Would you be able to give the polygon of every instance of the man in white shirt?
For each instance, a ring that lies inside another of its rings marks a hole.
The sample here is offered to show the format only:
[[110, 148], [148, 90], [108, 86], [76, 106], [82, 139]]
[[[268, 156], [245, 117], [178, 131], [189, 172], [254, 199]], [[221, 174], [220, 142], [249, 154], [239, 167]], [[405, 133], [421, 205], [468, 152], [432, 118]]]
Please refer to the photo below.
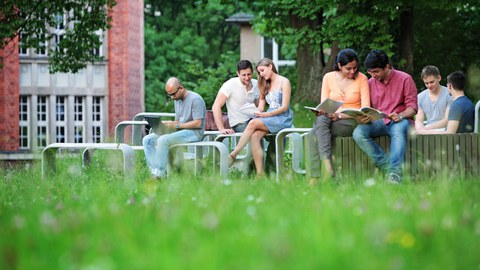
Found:
[[[221, 134], [231, 134], [243, 132], [250, 120], [255, 117], [254, 112], [258, 111], [257, 107], [259, 98], [259, 92], [256, 79], [252, 79], [253, 73], [253, 66], [251, 62], [247, 60], [242, 60], [237, 63], [237, 77], [232, 78], [225, 82], [220, 89], [214, 102], [212, 109], [216, 125]], [[275, 171], [275, 145], [273, 137], [265, 138], [268, 142], [265, 167], [268, 172]], [[229, 122], [231, 129], [225, 128], [222, 119], [222, 108], [226, 103]], [[250, 154], [246, 159], [248, 165], [252, 160]]]
[[[212, 107], [215, 122], [221, 134], [232, 134], [236, 132], [243, 132], [250, 119], [254, 118], [254, 113], [257, 109], [259, 94], [257, 86], [257, 80], [252, 79], [253, 73], [253, 67], [251, 62], [247, 60], [241, 60], [237, 65], [237, 73], [238, 77], [231, 78], [223, 84], [219, 91]], [[231, 129], [226, 129], [222, 121], [222, 108], [226, 103], [229, 122]]]

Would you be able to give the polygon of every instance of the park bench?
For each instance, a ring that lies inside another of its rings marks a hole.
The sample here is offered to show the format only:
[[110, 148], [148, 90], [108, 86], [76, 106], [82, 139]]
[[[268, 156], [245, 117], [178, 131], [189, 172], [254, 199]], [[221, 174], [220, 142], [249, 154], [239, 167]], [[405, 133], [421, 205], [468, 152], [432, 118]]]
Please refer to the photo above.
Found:
[[[460, 133], [456, 134], [436, 135], [413, 135], [408, 137], [407, 141], [404, 168], [405, 174], [415, 179], [430, 178], [447, 173], [461, 177], [479, 175], [480, 171], [480, 146], [478, 134], [472, 133]], [[371, 177], [377, 169], [375, 165], [363, 152], [356, 144], [352, 137], [340, 137], [336, 139], [336, 145], [334, 149], [334, 161], [337, 173], [342, 176], [354, 178], [363, 177]], [[390, 145], [390, 140], [388, 136], [384, 136], [374, 139], [388, 154]]]
[[53, 143], [45, 147], [42, 152], [42, 178], [56, 173], [56, 155], [59, 149], [82, 150], [82, 166], [87, 166], [90, 164], [92, 155], [95, 150], [112, 150], [121, 151], [123, 155], [123, 166], [124, 176], [133, 177], [135, 173], [135, 154], [133, 148], [127, 144], [107, 143]]

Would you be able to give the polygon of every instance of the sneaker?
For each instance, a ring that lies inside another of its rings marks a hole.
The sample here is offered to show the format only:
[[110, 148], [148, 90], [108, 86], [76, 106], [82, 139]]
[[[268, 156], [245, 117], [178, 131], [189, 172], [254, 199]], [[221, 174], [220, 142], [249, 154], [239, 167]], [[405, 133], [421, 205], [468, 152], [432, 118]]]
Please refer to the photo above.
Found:
[[395, 173], [390, 173], [388, 177], [387, 182], [393, 184], [400, 184], [402, 181], [401, 176]]

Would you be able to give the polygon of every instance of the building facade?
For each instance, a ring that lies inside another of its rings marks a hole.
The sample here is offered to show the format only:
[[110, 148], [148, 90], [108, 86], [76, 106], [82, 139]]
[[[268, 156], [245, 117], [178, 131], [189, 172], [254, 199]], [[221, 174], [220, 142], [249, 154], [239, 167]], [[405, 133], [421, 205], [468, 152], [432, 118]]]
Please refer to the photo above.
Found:
[[[98, 32], [103, 38], [103, 45], [92, 53], [105, 57], [105, 61], [91, 64], [76, 73], [60, 73], [50, 74], [48, 67], [48, 52], [31, 49], [18, 49], [21, 37], [0, 51], [4, 59], [4, 65], [0, 72], [0, 160], [32, 160], [47, 144], [61, 142], [81, 143], [86, 142], [104, 142], [112, 139], [115, 126], [118, 122], [131, 119], [135, 114], [144, 111], [144, 67], [143, 0], [118, 0], [112, 11], [112, 26], [106, 33]], [[66, 25], [60, 23], [52, 30], [56, 37], [49, 46], [54, 46], [64, 33]]]

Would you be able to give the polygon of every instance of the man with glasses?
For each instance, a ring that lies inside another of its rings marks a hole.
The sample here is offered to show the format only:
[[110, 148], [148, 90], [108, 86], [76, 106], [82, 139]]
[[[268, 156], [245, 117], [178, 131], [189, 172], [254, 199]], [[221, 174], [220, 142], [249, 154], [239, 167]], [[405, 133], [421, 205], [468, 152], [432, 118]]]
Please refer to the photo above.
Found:
[[[413, 122], [412, 118], [416, 113], [418, 109], [417, 100], [417, 89], [411, 76], [404, 72], [396, 70], [390, 65], [388, 57], [384, 51], [380, 50], [372, 50], [367, 56], [365, 62], [365, 66], [371, 77], [369, 81], [371, 106], [385, 113], [388, 117], [371, 122], [367, 124], [358, 124], [353, 133], [353, 137], [355, 141], [365, 154], [375, 162], [375, 165], [387, 173], [387, 181], [391, 183], [400, 183], [402, 180], [402, 174], [408, 130]], [[385, 135], [390, 137], [390, 157], [388, 157], [385, 151], [374, 140], [374, 138]]]
[[203, 99], [199, 94], [185, 89], [178, 78], [170, 77], [165, 85], [166, 94], [174, 100], [175, 120], [171, 121], [162, 121], [162, 124], [174, 132], [163, 135], [152, 133], [143, 138], [143, 143], [146, 160], [152, 176], [154, 179], [167, 177], [167, 168], [169, 151], [169, 147], [174, 144], [194, 142], [202, 140], [205, 126], [206, 105]]

